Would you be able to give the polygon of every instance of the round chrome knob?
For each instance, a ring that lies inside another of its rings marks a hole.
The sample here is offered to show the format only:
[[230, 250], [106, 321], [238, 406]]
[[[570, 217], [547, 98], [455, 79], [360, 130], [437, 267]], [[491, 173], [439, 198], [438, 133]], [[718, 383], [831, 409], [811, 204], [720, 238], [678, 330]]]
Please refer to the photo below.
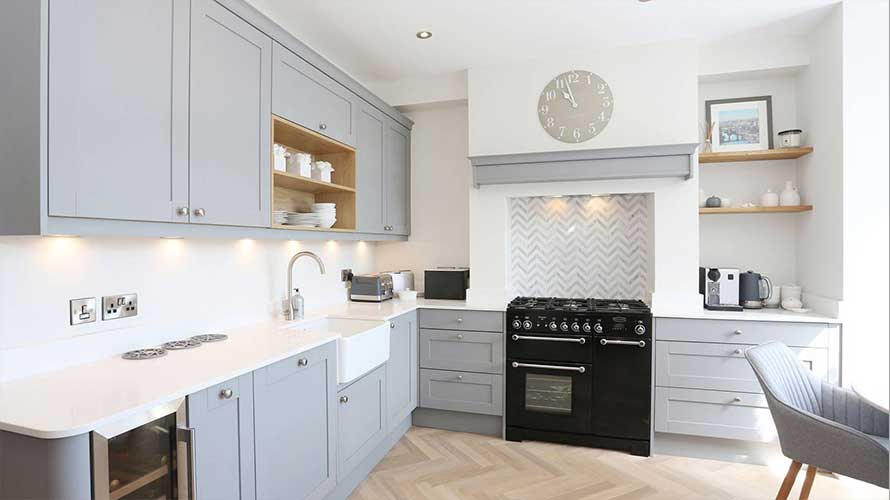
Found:
[[228, 388], [221, 390], [219, 396], [222, 399], [230, 399], [233, 397], [234, 393], [232, 389]]
[[533, 328], [533, 323], [529, 320], [525, 320], [523, 323], [523, 328], [526, 330], [531, 330], [532, 326]]
[[205, 216], [206, 212], [203, 208], [198, 208], [194, 210], [193, 213], [196, 216]]
[[741, 349], [735, 349], [733, 352], [734, 355], [738, 355], [742, 354], [742, 353]]
[[512, 323], [513, 330], [514, 329], [520, 329], [522, 326], [522, 322], [519, 320], [514, 320]]
[[457, 323], [462, 323], [464, 321], [462, 317], [459, 317], [456, 319]]
[[580, 330], [580, 326], [577, 322], [573, 322], [571, 325], [571, 329], [574, 333], [578, 333]]
[[567, 322], [564, 321], [560, 323], [559, 327], [562, 332], [567, 332], [569, 328], [569, 326]]
[[349, 400], [348, 396], [344, 395], [339, 398], [339, 402], [343, 404], [348, 403], [348, 399]]
[[733, 402], [737, 403], [742, 401], [743, 400], [739, 397], [734, 397], [733, 400]]
[[187, 207], [180, 207], [176, 209], [176, 214], [180, 216], [187, 216], [189, 213], [189, 208]]
[[464, 338], [463, 334], [457, 334], [456, 338], [459, 340], [462, 340]]
[[308, 365], [308, 359], [306, 358], [300, 358], [298, 361], [298, 366], [303, 367]]
[[390, 324], [390, 328], [392, 329], [395, 328], [395, 324], [391, 322]]
[[319, 124], [319, 128], [322, 130], [326, 130], [327, 126], [326, 123], [322, 122]]
[[640, 324], [639, 324], [634, 327], [634, 332], [638, 335], [642, 335], [646, 333], [646, 329], [644, 325]]
[[603, 333], [603, 328], [601, 323], [596, 323], [595, 325], [594, 323], [593, 329], [595, 333], [599, 334]]
[[586, 333], [590, 333], [592, 328], [591, 329], [591, 325], [588, 323], [584, 323], [582, 326], [582, 330]]
[[579, 344], [586, 344], [586, 340], [585, 338], [582, 338], [578, 339]]
[[548, 325], [548, 328], [552, 331], [557, 331], [558, 327], [557, 323], [555, 321], [551, 321]]
[[736, 335], [741, 335], [743, 333], [742, 330], [736, 330], [732, 333]]
[[462, 375], [458, 375], [457, 377], [456, 375], [456, 380], [458, 381], [462, 381], [463, 378]]

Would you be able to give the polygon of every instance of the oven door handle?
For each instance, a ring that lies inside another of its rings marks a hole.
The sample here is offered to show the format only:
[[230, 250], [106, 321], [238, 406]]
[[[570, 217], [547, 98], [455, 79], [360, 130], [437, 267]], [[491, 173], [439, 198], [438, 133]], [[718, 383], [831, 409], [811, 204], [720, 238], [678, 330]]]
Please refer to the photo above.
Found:
[[642, 340], [636, 341], [611, 340], [604, 339], [600, 339], [600, 344], [604, 346], [609, 345], [617, 345], [636, 346], [642, 348], [646, 347], [646, 342]]
[[513, 362], [510, 365], [514, 368], [534, 368], [555, 370], [568, 371], [574, 371], [585, 374], [586, 370], [584, 366], [577, 367], [562, 366], [552, 365], [532, 364]]
[[513, 334], [511, 338], [515, 341], [522, 340], [548, 341], [557, 342], [569, 342], [574, 343], [585, 344], [587, 339], [583, 338], [568, 338], [552, 337], [530, 336], [524, 336]]

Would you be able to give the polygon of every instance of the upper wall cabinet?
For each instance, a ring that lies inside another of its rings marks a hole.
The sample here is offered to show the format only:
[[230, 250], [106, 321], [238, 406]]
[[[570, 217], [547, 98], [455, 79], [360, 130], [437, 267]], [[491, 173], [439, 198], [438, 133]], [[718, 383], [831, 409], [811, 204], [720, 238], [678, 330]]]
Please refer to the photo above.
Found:
[[[176, 215], [176, 207], [188, 206], [188, 122], [187, 109], [189, 15], [187, 2], [172, 0], [84, 0], [79, 2], [57, 1], [49, 3], [49, 71], [47, 115], [48, 119], [48, 210], [50, 216], [63, 216], [177, 222], [187, 222], [189, 217]], [[6, 71], [17, 72], [23, 69], [5, 63]]]
[[384, 216], [386, 224], [384, 229], [388, 232], [406, 235], [410, 233], [410, 134], [409, 130], [388, 117], [384, 133]]
[[354, 145], [354, 109], [357, 98], [335, 81], [280, 44], [275, 42], [273, 52], [274, 57], [272, 90], [273, 98], [272, 109], [273, 113], [347, 145]]
[[247, 226], [268, 226], [270, 221], [271, 131], [270, 99], [272, 43], [271, 39], [212, 0], [192, 0], [190, 101], [189, 176], [191, 218], [193, 222]]

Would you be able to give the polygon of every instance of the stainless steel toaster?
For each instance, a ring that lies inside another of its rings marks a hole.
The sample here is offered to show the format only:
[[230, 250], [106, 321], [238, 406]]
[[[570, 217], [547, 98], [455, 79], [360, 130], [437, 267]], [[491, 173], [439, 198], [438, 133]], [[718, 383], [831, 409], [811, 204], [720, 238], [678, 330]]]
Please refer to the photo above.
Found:
[[352, 279], [352, 284], [350, 290], [350, 300], [354, 301], [373, 302], [381, 302], [393, 298], [393, 283], [392, 276], [388, 274], [367, 274], [365, 275], [354, 275]]

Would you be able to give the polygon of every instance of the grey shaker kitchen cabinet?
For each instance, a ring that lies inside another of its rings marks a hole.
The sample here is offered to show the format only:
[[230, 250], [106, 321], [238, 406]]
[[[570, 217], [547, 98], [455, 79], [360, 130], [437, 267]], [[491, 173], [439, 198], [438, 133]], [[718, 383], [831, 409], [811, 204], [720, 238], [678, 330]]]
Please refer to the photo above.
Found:
[[256, 491], [254, 447], [254, 420], [253, 375], [249, 373], [190, 395], [187, 399], [187, 421], [195, 436], [195, 471], [197, 498], [243, 500], [256, 499]]
[[273, 62], [272, 107], [273, 113], [321, 134], [348, 145], [354, 145], [354, 110], [358, 98], [338, 83], [292, 52], [276, 42], [273, 48]]
[[372, 452], [387, 435], [386, 392], [386, 365], [384, 364], [339, 391], [337, 412], [338, 418], [338, 480], [342, 480]]
[[385, 231], [393, 233], [406, 235], [410, 233], [410, 131], [387, 116], [387, 123], [384, 129], [384, 198], [384, 211]]
[[356, 127], [357, 183], [356, 204], [357, 230], [361, 232], [381, 233], [385, 232], [384, 209], [384, 179], [383, 175], [384, 155], [384, 128], [387, 124], [385, 115], [369, 105], [361, 105], [357, 112]]
[[261, 499], [291, 499], [296, 500], [324, 498], [336, 485], [337, 391], [336, 342], [330, 342], [306, 352], [254, 371], [255, 454], [256, 458], [256, 498]]
[[270, 221], [271, 101], [271, 72], [272, 42], [269, 37], [212, 0], [192, 0], [191, 27], [191, 46], [189, 174], [191, 221], [196, 223], [248, 226], [268, 226]]
[[188, 215], [177, 215], [177, 208], [188, 206], [188, 72], [189, 2], [179, 0], [84, 0], [49, 2], [47, 120], [48, 215], [55, 216], [174, 222], [188, 222]]
[[416, 312], [411, 312], [395, 318], [391, 320], [390, 343], [390, 356], [387, 364], [386, 391], [387, 397], [388, 431], [393, 431], [405, 418], [409, 417], [417, 406], [419, 365], [418, 364], [418, 341], [417, 318]]

